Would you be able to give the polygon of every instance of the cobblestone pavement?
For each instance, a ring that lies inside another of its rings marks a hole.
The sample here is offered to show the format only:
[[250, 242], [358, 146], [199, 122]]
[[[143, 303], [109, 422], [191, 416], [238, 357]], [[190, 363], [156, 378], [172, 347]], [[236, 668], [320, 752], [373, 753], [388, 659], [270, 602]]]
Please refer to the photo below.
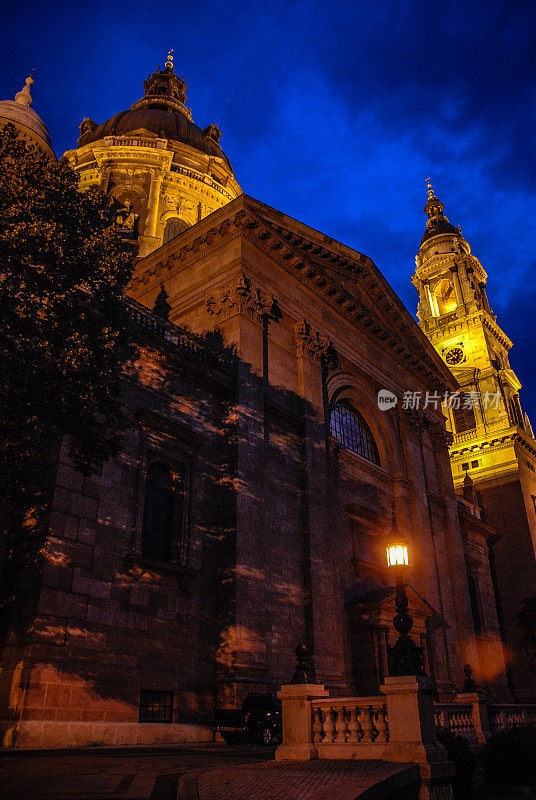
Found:
[[275, 762], [235, 765], [224, 765], [201, 771], [192, 771], [179, 778], [177, 800], [335, 800], [355, 800], [360, 797], [369, 800], [379, 800], [383, 798], [417, 798], [419, 791], [419, 770], [417, 766], [374, 761], [321, 760], [305, 762]]
[[172, 748], [96, 748], [56, 751], [0, 751], [0, 800], [335, 800], [354, 800], [361, 796], [370, 800], [379, 800], [390, 796], [402, 799], [418, 797], [415, 788], [418, 772], [417, 768], [377, 761], [347, 761], [273, 762], [275, 748], [247, 747], [230, 747], [219, 745], [185, 745]]
[[152, 748], [97, 748], [56, 751], [0, 751], [0, 800], [176, 800], [178, 778], [189, 770], [212, 767], [232, 763], [235, 769], [239, 763], [272, 759], [275, 748], [247, 747], [228, 747], [224, 745], [192, 745], [187, 746]]

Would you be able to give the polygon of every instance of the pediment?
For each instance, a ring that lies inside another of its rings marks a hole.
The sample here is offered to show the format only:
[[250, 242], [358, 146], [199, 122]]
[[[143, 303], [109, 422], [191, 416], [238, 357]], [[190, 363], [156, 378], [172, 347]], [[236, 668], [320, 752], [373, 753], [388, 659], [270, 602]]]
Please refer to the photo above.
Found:
[[186, 231], [175, 239], [138, 263], [132, 283], [149, 284], [157, 280], [156, 274], [163, 269], [185, 269], [189, 261], [203, 258], [206, 251], [239, 236], [243, 238], [317, 296], [320, 302], [327, 304], [344, 317], [355, 327], [357, 335], [371, 338], [398, 361], [405, 361], [409, 370], [419, 374], [428, 387], [435, 390], [456, 389], [457, 385], [451, 373], [411, 315], [370, 258], [338, 242], [246, 195], [242, 195]]
[[377, 342], [406, 360], [413, 369], [421, 373], [432, 386], [456, 388], [452, 374], [382, 274], [370, 258], [250, 198], [245, 196], [245, 211], [251, 219], [243, 224], [247, 238], [300, 281], [308, 286], [337, 311], [350, 319], [357, 328], [374, 337]]

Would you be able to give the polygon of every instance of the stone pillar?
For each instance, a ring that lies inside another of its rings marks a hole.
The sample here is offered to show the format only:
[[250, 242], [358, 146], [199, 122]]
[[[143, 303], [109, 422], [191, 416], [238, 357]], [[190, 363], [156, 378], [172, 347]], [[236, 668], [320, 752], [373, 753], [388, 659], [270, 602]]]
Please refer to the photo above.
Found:
[[485, 310], [493, 317], [493, 313], [488, 301], [486, 287], [486, 283], [480, 281], [479, 286], [481, 293]]
[[161, 169], [154, 168], [150, 170], [151, 178], [145, 225], [143, 235], [139, 237], [139, 255], [144, 256], [156, 249], [158, 245], [158, 241], [156, 237], [156, 227], [158, 219], [160, 192], [163, 179], [163, 173]]
[[472, 716], [475, 733], [479, 743], [485, 743], [492, 733], [489, 722], [487, 703], [483, 692], [479, 691], [473, 692], [462, 692], [457, 694], [456, 698], [456, 702], [465, 703], [472, 703]]
[[455, 266], [451, 267], [450, 270], [452, 276], [456, 299], [458, 306], [463, 306], [464, 302], [462, 290], [458, 274], [458, 268], [456, 264]]
[[421, 284], [421, 288], [419, 293], [420, 297], [425, 313], [425, 319], [434, 316], [432, 308], [430, 295], [429, 284], [429, 280], [424, 280]]
[[320, 684], [297, 684], [293, 685], [283, 685], [277, 695], [282, 700], [282, 722], [283, 742], [276, 750], [275, 761], [288, 760], [309, 760], [318, 758], [317, 748], [314, 743], [313, 734], [311, 699], [329, 696], [329, 692]]
[[107, 165], [103, 165], [101, 169], [101, 177], [100, 188], [105, 194], [108, 192], [108, 188], [111, 172], [111, 166]]
[[445, 749], [437, 740], [434, 712], [432, 686], [429, 678], [418, 676], [404, 676], [400, 677], [388, 677], [381, 689], [386, 698], [389, 732], [388, 760], [396, 762], [419, 762], [421, 777], [421, 787], [419, 800], [433, 800], [453, 797], [452, 788], [452, 779], [455, 773], [453, 764], [447, 759]]
[[267, 622], [265, 609], [266, 593], [266, 556], [263, 544], [265, 537], [265, 441], [263, 372], [264, 368], [263, 323], [273, 305], [273, 297], [265, 294], [252, 284], [249, 278], [240, 273], [217, 298], [211, 298], [208, 302], [209, 313], [214, 317], [226, 345], [234, 347], [238, 354], [238, 366], [236, 408], [236, 498], [235, 521], [236, 526], [235, 561], [229, 581], [234, 581], [234, 608], [229, 615], [228, 625], [222, 635], [222, 643], [218, 654], [221, 685], [234, 705], [240, 705], [244, 695], [252, 691], [263, 691], [273, 678], [267, 674]]
[[435, 300], [431, 293], [429, 282], [428, 280], [424, 282], [424, 286], [429, 305], [430, 305], [432, 318], [439, 316], [438, 309], [437, 309]]
[[332, 349], [329, 340], [313, 330], [303, 318], [295, 326], [296, 351], [298, 372], [298, 390], [304, 402], [305, 456], [306, 489], [305, 504], [305, 523], [309, 544], [309, 571], [311, 606], [312, 650], [316, 679], [334, 688], [347, 691], [344, 665], [345, 661], [342, 603], [339, 593], [338, 574], [329, 545], [329, 532], [332, 524], [328, 486], [328, 462], [326, 448], [326, 436], [322, 366]]

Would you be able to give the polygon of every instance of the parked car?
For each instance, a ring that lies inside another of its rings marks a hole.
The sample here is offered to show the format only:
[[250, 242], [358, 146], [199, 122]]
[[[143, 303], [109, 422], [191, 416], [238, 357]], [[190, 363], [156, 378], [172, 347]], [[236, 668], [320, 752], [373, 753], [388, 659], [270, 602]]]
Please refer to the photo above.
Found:
[[244, 700], [241, 709], [216, 709], [214, 714], [213, 729], [221, 734], [227, 744], [236, 744], [243, 740], [269, 745], [277, 738], [281, 739], [281, 701], [273, 694], [248, 694]]

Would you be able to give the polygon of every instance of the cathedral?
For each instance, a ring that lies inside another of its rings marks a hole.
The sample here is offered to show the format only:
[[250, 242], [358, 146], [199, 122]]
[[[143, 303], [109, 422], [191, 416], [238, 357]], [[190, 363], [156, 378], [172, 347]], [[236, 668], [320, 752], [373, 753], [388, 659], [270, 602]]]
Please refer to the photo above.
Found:
[[[396, 594], [385, 556], [387, 542], [398, 536], [409, 552], [406, 591], [414, 624], [412, 632], [439, 701], [448, 702], [461, 691], [470, 665], [476, 685], [498, 702], [522, 702], [534, 697], [534, 684], [520, 650], [515, 616], [536, 585], [536, 443], [519, 401], [520, 382], [508, 364], [510, 341], [500, 328], [487, 300], [485, 271], [429, 184], [425, 225], [413, 279], [419, 297], [418, 324], [370, 258], [241, 192], [215, 124], [198, 127], [187, 104], [185, 80], [175, 73], [171, 54], [164, 67], [146, 78], [143, 97], [101, 124], [84, 118], [77, 147], [64, 154], [84, 189], [99, 187], [110, 197], [117, 231], [138, 256], [125, 300], [137, 354], [124, 370], [124, 405], [132, 422], [119, 455], [85, 478], [70, 463], [65, 444], [58, 453], [42, 561], [28, 592], [28, 575], [15, 558], [1, 582], [16, 599], [1, 630], [0, 731], [4, 747], [48, 747], [99, 744], [127, 745], [212, 740], [211, 720], [215, 708], [237, 708], [248, 693], [274, 692], [292, 676], [297, 642], [309, 644], [314, 677], [335, 696], [376, 694], [388, 673]], [[23, 138], [54, 157], [46, 126], [32, 109], [31, 76], [13, 101], [0, 101], [0, 124], [13, 123]]]

